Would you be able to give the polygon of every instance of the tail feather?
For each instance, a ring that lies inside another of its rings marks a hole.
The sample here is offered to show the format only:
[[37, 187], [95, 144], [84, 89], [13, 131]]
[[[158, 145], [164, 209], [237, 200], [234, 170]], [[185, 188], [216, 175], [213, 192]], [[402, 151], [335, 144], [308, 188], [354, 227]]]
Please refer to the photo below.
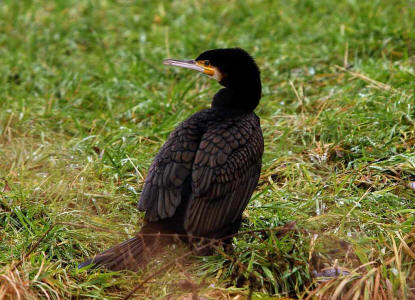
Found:
[[103, 267], [109, 270], [115, 271], [126, 270], [136, 271], [140, 268], [144, 267], [150, 257], [161, 245], [153, 240], [149, 241], [140, 235], [139, 235], [111, 248], [80, 264], [79, 264], [78, 268], [82, 268], [89, 265], [93, 264], [93, 268]]

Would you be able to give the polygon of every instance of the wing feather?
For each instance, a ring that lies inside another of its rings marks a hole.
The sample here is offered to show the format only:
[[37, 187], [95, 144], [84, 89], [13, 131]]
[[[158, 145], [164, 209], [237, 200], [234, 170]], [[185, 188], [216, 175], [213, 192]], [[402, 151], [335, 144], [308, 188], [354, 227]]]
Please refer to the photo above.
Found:
[[191, 178], [192, 166], [203, 131], [204, 122], [200, 122], [201, 115], [203, 118], [203, 111], [202, 114], [196, 114], [191, 117], [179, 125], [170, 135], [168, 139], [160, 150], [150, 167], [149, 172], [145, 181], [138, 205], [139, 209], [146, 212], [146, 219], [149, 221], [155, 221], [173, 216], [182, 201], [182, 192], [186, 189], [185, 182]]
[[192, 172], [192, 194], [186, 211], [185, 222], [185, 230], [194, 235], [213, 237], [218, 237], [222, 229], [240, 218], [255, 188], [259, 178], [263, 148], [263, 140], [257, 117], [253, 119], [245, 120], [209, 129], [202, 137], [199, 147], [194, 160]]

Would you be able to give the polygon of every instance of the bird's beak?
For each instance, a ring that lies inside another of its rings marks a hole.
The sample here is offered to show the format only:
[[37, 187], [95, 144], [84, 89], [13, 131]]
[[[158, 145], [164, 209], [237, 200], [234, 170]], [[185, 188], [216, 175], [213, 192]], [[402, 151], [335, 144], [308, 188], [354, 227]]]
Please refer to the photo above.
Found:
[[190, 69], [196, 70], [209, 76], [214, 76], [215, 74], [215, 70], [213, 67], [209, 66], [205, 66], [201, 63], [197, 61], [193, 60], [184, 60], [168, 59], [163, 60], [163, 64], [171, 66], [175, 66]]

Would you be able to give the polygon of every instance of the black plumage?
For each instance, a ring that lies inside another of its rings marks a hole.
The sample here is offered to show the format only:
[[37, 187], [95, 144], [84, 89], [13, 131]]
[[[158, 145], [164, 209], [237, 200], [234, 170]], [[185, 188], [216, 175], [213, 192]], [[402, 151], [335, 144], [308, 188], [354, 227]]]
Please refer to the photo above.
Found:
[[[172, 242], [171, 238], [157, 235], [157, 233], [168, 234], [179, 234], [183, 236], [194, 236], [218, 239], [228, 236], [237, 232], [240, 226], [242, 214], [257, 184], [260, 175], [263, 150], [263, 139], [259, 119], [253, 111], [258, 104], [261, 97], [261, 85], [259, 69], [252, 58], [243, 50], [238, 48], [209, 50], [203, 53], [194, 61], [166, 60], [166, 64], [195, 69], [217, 79], [224, 86], [213, 98], [212, 107], [198, 112], [177, 126], [160, 150], [150, 167], [137, 208], [146, 212], [144, 226], [137, 236], [98, 255], [80, 265], [82, 267], [92, 263], [96, 266], [103, 266], [112, 270], [130, 269], [134, 270], [143, 265], [163, 246]], [[190, 244], [194, 239], [186, 239]]]

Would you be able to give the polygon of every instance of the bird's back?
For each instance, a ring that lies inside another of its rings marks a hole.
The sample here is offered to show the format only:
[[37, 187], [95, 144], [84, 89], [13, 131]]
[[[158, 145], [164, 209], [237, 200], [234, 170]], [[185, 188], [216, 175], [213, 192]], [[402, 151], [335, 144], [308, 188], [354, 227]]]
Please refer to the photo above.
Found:
[[160, 221], [164, 220], [168, 223], [179, 222], [185, 232], [210, 237], [220, 237], [228, 233], [230, 225], [240, 221], [241, 215], [249, 200], [258, 181], [261, 167], [261, 159], [263, 151], [263, 139], [258, 117], [253, 112], [242, 114], [226, 112], [214, 109], [206, 109], [193, 115], [178, 126], [170, 135], [153, 162], [148, 173], [139, 203], [139, 209], [146, 211], [146, 218], [148, 222]]

